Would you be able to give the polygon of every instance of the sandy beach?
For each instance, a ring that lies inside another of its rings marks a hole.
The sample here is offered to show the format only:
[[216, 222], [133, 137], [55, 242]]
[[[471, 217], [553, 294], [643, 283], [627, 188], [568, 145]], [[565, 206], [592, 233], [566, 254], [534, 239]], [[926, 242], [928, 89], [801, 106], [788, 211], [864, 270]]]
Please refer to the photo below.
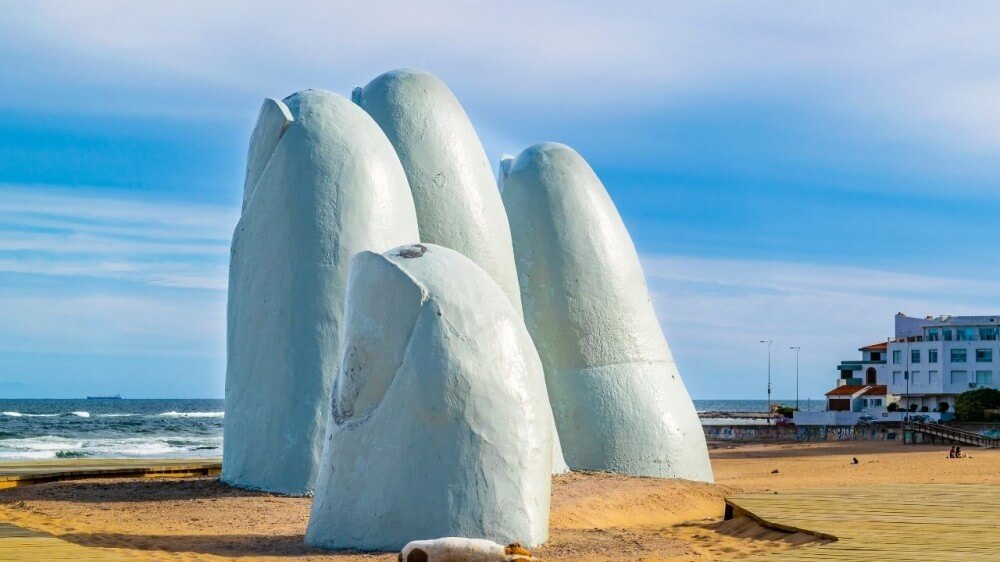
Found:
[[[807, 548], [818, 541], [813, 536], [772, 531], [743, 518], [722, 522], [724, 496], [740, 493], [885, 483], [1000, 483], [1000, 450], [968, 449], [969, 459], [947, 459], [947, 448], [939, 446], [911, 446], [882, 442], [834, 442], [806, 444], [717, 445], [711, 452], [717, 482], [712, 485], [672, 480], [660, 480], [591, 473], [576, 473], [554, 478], [550, 542], [534, 552], [544, 560], [725, 560], [791, 548]], [[209, 477], [184, 479], [107, 479], [32, 485], [0, 492], [0, 520], [47, 532], [70, 542], [152, 560], [290, 559], [317, 561], [395, 560], [395, 554], [330, 553], [305, 547], [302, 540], [309, 509], [309, 499], [280, 497], [230, 488]]]

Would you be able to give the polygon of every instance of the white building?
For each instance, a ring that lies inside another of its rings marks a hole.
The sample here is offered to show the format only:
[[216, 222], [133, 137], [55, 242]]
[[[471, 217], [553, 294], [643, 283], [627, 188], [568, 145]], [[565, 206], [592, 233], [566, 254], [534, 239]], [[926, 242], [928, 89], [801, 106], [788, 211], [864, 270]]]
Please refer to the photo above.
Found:
[[952, 316], [928, 317], [924, 319], [910, 318], [899, 312], [895, 319], [895, 336], [887, 345], [887, 362], [883, 372], [879, 373], [878, 383], [887, 385], [890, 393], [900, 396], [900, 407], [905, 408], [914, 403], [921, 411], [925, 405], [932, 411], [942, 402], [947, 402], [953, 412], [956, 397], [963, 392], [980, 387], [996, 388], [1000, 373], [1000, 316]]
[[[953, 412], [957, 395], [972, 389], [984, 387], [998, 388], [1000, 380], [1000, 316], [947, 316], [915, 318], [900, 313], [895, 316], [895, 334], [885, 342], [862, 347], [862, 360], [842, 361], [838, 368], [840, 375], [836, 388], [827, 393], [827, 412], [795, 413], [795, 423], [804, 424], [842, 424], [866, 415], [887, 421], [902, 417], [888, 412], [889, 404], [895, 403], [901, 412], [909, 410], [938, 419], [951, 416], [940, 411]], [[948, 403], [943, 409], [941, 403]]]

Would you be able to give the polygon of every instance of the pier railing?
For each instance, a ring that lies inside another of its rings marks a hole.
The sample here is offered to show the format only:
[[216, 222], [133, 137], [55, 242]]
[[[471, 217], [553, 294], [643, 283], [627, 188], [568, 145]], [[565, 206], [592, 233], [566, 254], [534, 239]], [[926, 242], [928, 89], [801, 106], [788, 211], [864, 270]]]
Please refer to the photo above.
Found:
[[919, 433], [933, 438], [962, 444], [987, 448], [993, 448], [1000, 447], [1000, 439], [986, 436], [973, 432], [938, 424], [930, 424], [908, 420], [902, 423], [905, 443], [906, 432]]

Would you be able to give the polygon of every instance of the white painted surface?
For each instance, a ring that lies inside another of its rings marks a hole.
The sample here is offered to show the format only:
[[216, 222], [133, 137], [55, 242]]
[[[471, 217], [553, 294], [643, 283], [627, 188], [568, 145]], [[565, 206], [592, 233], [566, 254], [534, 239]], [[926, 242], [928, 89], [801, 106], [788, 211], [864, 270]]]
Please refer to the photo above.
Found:
[[263, 103], [259, 112], [257, 123], [250, 139], [247, 158], [243, 203], [244, 210], [249, 201], [260, 177], [271, 158], [275, 148], [286, 130], [294, 119], [288, 107], [282, 101], [266, 98]]
[[549, 510], [552, 430], [541, 364], [520, 316], [486, 272], [459, 253], [443, 247], [427, 244], [397, 248], [383, 255], [363, 252], [352, 261], [346, 301], [343, 358], [334, 392], [332, 422], [306, 536], [307, 544], [328, 548], [397, 550], [410, 541], [428, 537], [460, 536], [533, 546], [546, 541]]
[[565, 458], [571, 468], [613, 471], [626, 474], [713, 481], [703, 432], [696, 411], [676, 368], [650, 300], [638, 257], [626, 228], [600, 180], [579, 154], [562, 144], [546, 143], [527, 148], [514, 161], [504, 182], [503, 198], [510, 221], [527, 325], [541, 357]]
[[[827, 425], [852, 426], [858, 424], [861, 417], [874, 417], [878, 423], [896, 423], [901, 422], [907, 413], [902, 411], [892, 412], [885, 411], [885, 409], [877, 410], [873, 409], [859, 412], [839, 411], [804, 411], [794, 412], [793, 421], [796, 425], [804, 426]], [[953, 414], [949, 413], [927, 412], [908, 413], [908, 416], [926, 416], [930, 419], [937, 421], [953, 419]]]
[[[391, 145], [376, 123], [350, 100], [324, 91], [303, 91], [280, 102], [265, 100], [249, 153], [246, 204], [234, 234], [231, 253], [228, 313], [228, 355], [222, 480], [233, 485], [291, 494], [306, 494], [314, 488], [328, 416], [333, 377], [338, 364], [345, 282], [350, 258], [361, 250], [383, 250], [419, 239], [416, 218], [405, 174]], [[282, 127], [283, 116], [294, 116], [291, 122]]]
[[[903, 410], [914, 404], [920, 409], [937, 410], [941, 401], [949, 404], [948, 412], [953, 412], [956, 398], [962, 393], [981, 387], [1000, 388], [1000, 342], [995, 334], [1000, 330], [1000, 316], [993, 315], [961, 316], [944, 315], [936, 317], [917, 318], [898, 313], [894, 318], [896, 338], [889, 340], [878, 361], [873, 360], [870, 352], [862, 351], [862, 360], [858, 362], [859, 368], [850, 373], [864, 383], [868, 382], [867, 369], [875, 369], [877, 384], [886, 386], [891, 402], [896, 402]], [[960, 353], [953, 358], [953, 350], [965, 350], [964, 362]], [[958, 330], [971, 329], [973, 333], [960, 336]], [[838, 386], [848, 383], [842, 376], [835, 381]], [[936, 412], [918, 412], [916, 414], [932, 414]]]
[[508, 222], [489, 162], [479, 138], [461, 105], [444, 82], [430, 74], [414, 69], [399, 69], [384, 73], [354, 93], [355, 101], [369, 113], [382, 128], [396, 149], [408, 177], [417, 213], [422, 241], [447, 247], [460, 252], [486, 270], [520, 312], [520, 296]]
[[[378, 122], [396, 149], [409, 180], [419, 223], [421, 241], [443, 246], [460, 252], [485, 270], [501, 288], [519, 313], [523, 314], [508, 220], [489, 162], [478, 136], [460, 104], [444, 82], [429, 73], [411, 69], [398, 69], [381, 74], [363, 88], [355, 88], [352, 98]], [[553, 454], [554, 474], [568, 471], [557, 436]]]

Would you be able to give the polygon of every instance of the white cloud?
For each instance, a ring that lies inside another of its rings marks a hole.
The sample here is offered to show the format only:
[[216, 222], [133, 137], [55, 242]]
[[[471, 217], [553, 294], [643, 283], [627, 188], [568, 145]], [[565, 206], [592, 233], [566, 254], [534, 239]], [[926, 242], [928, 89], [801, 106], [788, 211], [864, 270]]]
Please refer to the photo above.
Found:
[[[166, 204], [80, 192], [36, 190], [30, 194], [9, 188], [0, 199], [0, 276], [8, 276], [0, 289], [0, 351], [123, 354], [158, 356], [204, 356], [218, 363], [225, 354], [225, 298], [228, 239], [238, 209], [202, 205]], [[1000, 282], [987, 279], [962, 278], [855, 267], [741, 259], [648, 255], [642, 260], [655, 304], [690, 391], [698, 398], [754, 396], [762, 392], [767, 358], [759, 339], [774, 338], [775, 396], [786, 399], [794, 394], [791, 345], [802, 346], [802, 395], [818, 397], [834, 383], [837, 361], [856, 357], [858, 347], [892, 336], [893, 315], [900, 310], [911, 314], [988, 314], [1000, 305]], [[107, 283], [127, 281], [125, 288]], [[30, 280], [46, 279], [44, 286]]]
[[173, 356], [199, 356], [216, 358], [225, 354], [225, 296], [217, 294], [194, 295], [190, 293], [172, 294], [125, 295], [75, 290], [71, 288], [67, 294], [62, 292], [39, 295], [34, 293], [0, 294], [0, 351], [8, 353], [49, 353], [94, 355]]
[[225, 290], [230, 232], [235, 224], [238, 210], [220, 206], [142, 201], [134, 198], [112, 197], [88, 190], [69, 191], [39, 188], [28, 189], [2, 185], [0, 203], [0, 273], [121, 280], [147, 285], [217, 290]]
[[187, 263], [153, 262], [99, 261], [36, 259], [0, 259], [0, 273], [5, 273], [67, 277], [122, 280], [155, 286], [224, 291], [227, 285], [227, 270], [225, 266], [215, 266]]
[[89, 86], [90, 95], [67, 98], [65, 104], [116, 111], [132, 110], [246, 116], [244, 103], [306, 87], [325, 87], [345, 92], [383, 69], [404, 65], [425, 67], [444, 76], [470, 106], [480, 102], [501, 107], [532, 102], [564, 112], [600, 106], [603, 113], [631, 113], [680, 102], [696, 103], [706, 95], [764, 96], [780, 102], [810, 100], [829, 109], [871, 124], [866, 133], [898, 138], [940, 138], [995, 150], [1000, 144], [1000, 110], [994, 102], [998, 89], [1000, 8], [995, 3], [973, 2], [946, 9], [935, 3], [842, 2], [824, 5], [787, 0], [737, 4], [730, 2], [621, 2], [611, 8], [604, 2], [508, 2], [501, 5], [452, 1], [332, 3], [306, 0], [290, 6], [263, 2], [175, 2], [168, 5], [119, 1], [92, 3], [37, 1], [5, 14], [0, 49], [12, 63], [7, 103], [42, 108], [64, 90], [37, 86]]
[[[55, 353], [73, 356], [202, 357], [216, 365], [225, 352], [225, 311], [229, 236], [239, 209], [206, 205], [144, 201], [135, 197], [111, 196], [96, 191], [0, 186], [0, 353]], [[177, 360], [151, 359], [166, 364], [177, 364]]]
[[644, 256], [643, 264], [658, 313], [688, 387], [697, 398], [763, 396], [766, 376], [766, 349], [759, 341], [773, 338], [775, 397], [786, 398], [794, 396], [794, 357], [788, 346], [801, 346], [802, 396], [818, 397], [832, 386], [838, 374], [834, 368], [841, 360], [858, 358], [857, 348], [893, 336], [893, 316], [899, 311], [914, 316], [946, 314], [991, 314], [1000, 309], [1000, 281], [954, 278], [849, 267], [800, 263], [662, 256]]
[[219, 241], [228, 240], [239, 215], [239, 209], [220, 206], [181, 202], [149, 201], [132, 194], [118, 193], [111, 190], [0, 184], [0, 225], [8, 224], [21, 229], [29, 228], [67, 230], [81, 233], [118, 235], [127, 237], [181, 240], [201, 239]]

